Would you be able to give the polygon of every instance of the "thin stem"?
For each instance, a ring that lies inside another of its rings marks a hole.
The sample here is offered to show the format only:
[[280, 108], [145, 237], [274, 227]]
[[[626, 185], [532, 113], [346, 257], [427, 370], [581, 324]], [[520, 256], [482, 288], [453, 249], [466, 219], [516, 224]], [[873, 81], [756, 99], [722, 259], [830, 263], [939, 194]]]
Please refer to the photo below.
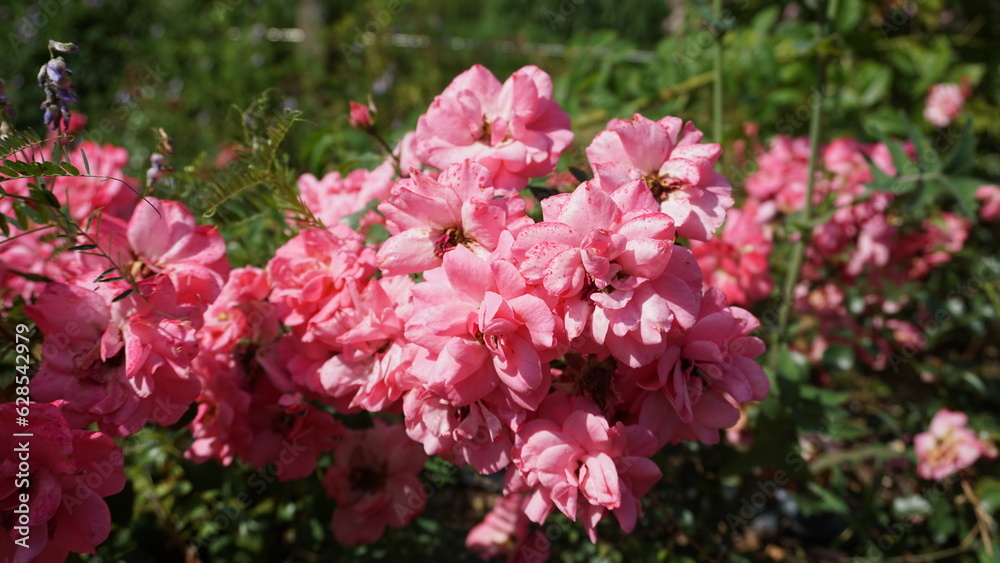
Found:
[[[778, 329], [771, 334], [770, 367], [776, 370], [780, 346], [787, 338], [786, 331], [794, 301], [793, 296], [794, 288], [798, 282], [803, 261], [806, 244], [810, 234], [807, 230], [811, 219], [815, 181], [819, 150], [823, 101], [826, 96], [826, 54], [820, 51], [817, 64], [817, 95], [813, 104], [809, 130], [810, 150], [807, 169], [807, 183], [801, 223], [807, 226], [799, 232], [799, 237], [794, 243], [788, 269], [786, 273], [782, 289]], [[827, 14], [820, 12], [820, 40], [825, 39], [829, 31], [828, 21], [836, 16], [838, 0], [831, 0]]]
[[715, 29], [716, 39], [714, 49], [713, 106], [713, 130], [715, 143], [721, 143], [723, 138], [723, 62], [722, 41], [723, 31], [721, 23], [722, 11], [722, 0], [713, 0], [713, 12], [715, 19]]

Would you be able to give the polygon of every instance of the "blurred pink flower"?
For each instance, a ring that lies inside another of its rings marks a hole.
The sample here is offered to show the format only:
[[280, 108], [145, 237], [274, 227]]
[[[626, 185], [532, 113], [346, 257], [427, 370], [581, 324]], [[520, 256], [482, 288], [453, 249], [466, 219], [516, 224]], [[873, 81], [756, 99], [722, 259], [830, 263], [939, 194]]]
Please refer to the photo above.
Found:
[[[14, 424], [18, 407], [13, 403], [0, 404], [0, 450], [6, 452], [0, 462], [0, 560], [11, 563], [41, 563], [65, 561], [70, 552], [96, 554], [95, 547], [108, 537], [111, 526], [111, 515], [103, 498], [122, 491], [126, 482], [123, 467], [122, 449], [108, 436], [99, 432], [71, 429], [60, 411], [59, 403], [50, 404], [33, 402], [28, 415], [30, 438], [20, 438], [13, 434], [27, 430]], [[18, 547], [13, 541], [28, 536], [28, 548]]]
[[965, 428], [968, 420], [964, 413], [941, 409], [932, 419], [928, 431], [914, 436], [914, 446], [918, 459], [918, 474], [925, 479], [940, 480], [960, 470], [970, 466], [986, 451], [985, 446], [971, 429]]
[[771, 252], [772, 244], [764, 225], [756, 217], [759, 205], [755, 200], [748, 200], [742, 209], [733, 208], [728, 211], [727, 220], [720, 234], [708, 242], [690, 241], [691, 250], [705, 275], [705, 287], [716, 287], [722, 290], [730, 303], [748, 306], [768, 296], [773, 289], [774, 283], [770, 275], [768, 260]]
[[979, 213], [983, 221], [993, 221], [1000, 217], [1000, 186], [994, 185], [984, 185], [978, 187], [976, 193], [976, 198], [982, 201], [981, 207]]
[[493, 509], [485, 517], [483, 521], [475, 526], [467, 535], [466, 546], [484, 560], [504, 557], [508, 563], [522, 563], [546, 561], [549, 556], [550, 543], [541, 530], [530, 532], [530, 520], [523, 511], [530, 497], [524, 495], [497, 496]]
[[356, 129], [364, 129], [372, 127], [372, 121], [369, 109], [367, 106], [351, 101], [350, 104], [349, 122], [350, 126]]
[[333, 533], [339, 542], [350, 545], [375, 542], [384, 532], [386, 526], [399, 528], [406, 525], [423, 510], [427, 498], [417, 476], [423, 468], [426, 458], [419, 445], [409, 439], [401, 425], [388, 425], [376, 418], [373, 429], [349, 432], [334, 452], [334, 463], [326, 472], [323, 483], [327, 493], [337, 502], [332, 521]]
[[925, 103], [924, 118], [933, 125], [937, 127], [946, 127], [960, 114], [967, 94], [960, 85], [953, 83], [946, 84], [934, 84], [930, 89]]

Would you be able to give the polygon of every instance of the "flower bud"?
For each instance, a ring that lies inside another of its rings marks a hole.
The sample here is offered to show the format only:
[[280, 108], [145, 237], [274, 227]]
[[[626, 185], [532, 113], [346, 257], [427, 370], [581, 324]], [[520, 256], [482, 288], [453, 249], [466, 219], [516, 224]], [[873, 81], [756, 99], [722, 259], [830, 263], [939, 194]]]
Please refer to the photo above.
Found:
[[351, 126], [356, 129], [366, 129], [373, 126], [373, 122], [368, 107], [354, 102], [350, 102], [350, 109], [349, 122]]

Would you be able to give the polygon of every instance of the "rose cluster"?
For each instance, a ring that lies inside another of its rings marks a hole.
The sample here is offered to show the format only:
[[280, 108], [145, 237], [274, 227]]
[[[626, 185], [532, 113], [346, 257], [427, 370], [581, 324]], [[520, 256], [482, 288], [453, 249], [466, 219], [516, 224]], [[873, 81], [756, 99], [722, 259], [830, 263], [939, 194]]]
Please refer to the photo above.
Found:
[[[812, 198], [814, 208], [829, 209], [810, 228], [801, 275], [792, 295], [781, 297], [792, 300], [799, 317], [811, 319], [820, 333], [804, 351], [817, 363], [832, 344], [852, 348], [860, 361], [876, 370], [897, 369], [903, 358], [925, 348], [926, 323], [933, 321], [933, 314], [907, 295], [905, 288], [926, 278], [937, 267], [950, 261], [964, 246], [973, 221], [952, 211], [943, 211], [925, 219], [912, 220], [901, 206], [903, 190], [872, 190], [877, 174], [895, 178], [900, 176], [889, 147], [885, 143], [867, 144], [851, 139], [836, 139], [821, 147]], [[721, 235], [706, 243], [696, 243], [692, 247], [708, 279], [725, 291], [731, 302], [751, 304], [771, 294], [774, 285], [767, 270], [773, 235], [792, 216], [804, 208], [808, 181], [809, 140], [779, 136], [757, 150], [757, 168], [746, 180], [747, 198], [741, 210], [731, 210]], [[975, 195], [981, 201], [980, 218], [985, 222], [996, 221], [1000, 190], [994, 186], [980, 186]], [[916, 151], [910, 143], [900, 143], [904, 158], [916, 159]], [[861, 300], [851, 300], [850, 287], [865, 287]]]
[[[754, 226], [764, 204], [735, 211], [730, 183], [714, 168], [722, 147], [705, 141], [696, 126], [675, 117], [615, 119], [585, 149], [594, 178], [540, 201], [540, 221], [526, 189], [532, 179], [550, 175], [573, 139], [569, 117], [554, 100], [551, 78], [537, 67], [522, 67], [503, 83], [477, 65], [455, 78], [379, 168], [299, 178], [302, 201], [325, 226], [300, 229], [265, 265], [229, 270], [224, 241], [214, 228], [198, 225], [182, 203], [149, 199], [116, 208], [108, 191], [67, 190], [68, 206], [80, 218], [101, 207], [103, 220], [87, 222], [87, 232], [102, 256], [46, 251], [52, 282], [3, 289], [30, 302], [27, 311], [45, 337], [43, 362], [32, 386], [39, 401], [59, 402], [69, 428], [81, 429], [95, 422], [104, 437], [132, 435], [146, 423], [173, 424], [194, 402], [193, 441], [185, 455], [191, 460], [271, 466], [282, 481], [309, 476], [323, 455], [333, 454], [322, 485], [336, 503], [332, 526], [337, 539], [347, 544], [375, 541], [386, 527], [404, 526], [423, 509], [426, 498], [417, 476], [430, 454], [489, 475], [504, 470], [504, 495], [493, 514], [469, 536], [469, 546], [485, 554], [511, 554], [514, 544], [535, 541], [527, 522], [543, 523], [555, 509], [581, 524], [594, 541], [598, 523], [610, 512], [628, 533], [642, 511], [641, 499], [663, 475], [652, 458], [664, 445], [692, 439], [710, 445], [740, 419], [740, 405], [766, 398], [770, 381], [755, 360], [764, 350], [755, 316], [731, 303], [750, 303], [771, 291], [766, 265], [768, 235]], [[379, 413], [369, 430], [345, 427], [340, 416], [362, 411]], [[24, 237], [5, 245], [4, 252], [34, 253], [49, 242]], [[712, 258], [735, 276], [704, 275], [700, 264]], [[352, 228], [344, 222], [375, 199], [380, 203]], [[367, 234], [375, 224], [383, 225], [389, 239], [376, 243]], [[729, 214], [723, 236], [714, 236]]]

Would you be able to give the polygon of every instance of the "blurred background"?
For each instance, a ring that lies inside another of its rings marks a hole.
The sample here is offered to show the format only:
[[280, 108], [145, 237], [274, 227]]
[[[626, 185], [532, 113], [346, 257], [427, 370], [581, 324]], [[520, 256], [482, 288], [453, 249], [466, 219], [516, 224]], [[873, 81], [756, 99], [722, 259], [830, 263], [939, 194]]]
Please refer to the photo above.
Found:
[[[67, 57], [81, 101], [75, 109], [91, 118], [84, 137], [128, 147], [136, 173], [143, 169], [156, 140], [151, 128], [162, 127], [176, 140], [177, 163], [192, 161], [203, 152], [210, 161], [239, 133], [231, 118], [263, 91], [275, 88], [281, 105], [301, 110], [310, 124], [301, 126], [287, 144], [295, 169], [318, 174], [331, 167], [348, 167], [372, 151], [367, 137], [344, 126], [350, 99], [364, 103], [371, 94], [387, 127], [400, 137], [456, 74], [479, 62], [502, 80], [522, 65], [535, 64], [551, 74], [556, 84], [556, 98], [572, 116], [578, 151], [567, 156], [579, 162], [583, 147], [608, 121], [640, 112], [648, 116], [681, 115], [708, 131], [711, 121], [712, 50], [717, 37], [724, 35], [725, 140], [730, 142], [743, 136], [743, 123], [757, 123], [764, 140], [776, 133], [804, 135], [814, 94], [816, 49], [828, 49], [839, 61], [831, 67], [828, 130], [833, 135], [869, 136], [874, 125], [891, 135], [903, 135], [900, 109], [916, 120], [930, 85], [969, 78], [978, 94], [969, 104], [974, 127], [996, 150], [1000, 2], [842, 0], [835, 28], [841, 34], [834, 44], [816, 45], [810, 2], [726, 1], [720, 22], [713, 21], [709, 2], [624, 0], [486, 0], [480, 2], [405, 0], [351, 2], [236, 0], [140, 2], [121, 0], [53, 0], [46, 2], [8, 2], [0, 6], [4, 48], [0, 71], [19, 116], [18, 127], [41, 127], [40, 90], [35, 83], [37, 68], [47, 60], [47, 40], [76, 42], [82, 52]], [[991, 172], [1000, 174], [1000, 160], [984, 155]], [[738, 155], [727, 149], [727, 163]]]

